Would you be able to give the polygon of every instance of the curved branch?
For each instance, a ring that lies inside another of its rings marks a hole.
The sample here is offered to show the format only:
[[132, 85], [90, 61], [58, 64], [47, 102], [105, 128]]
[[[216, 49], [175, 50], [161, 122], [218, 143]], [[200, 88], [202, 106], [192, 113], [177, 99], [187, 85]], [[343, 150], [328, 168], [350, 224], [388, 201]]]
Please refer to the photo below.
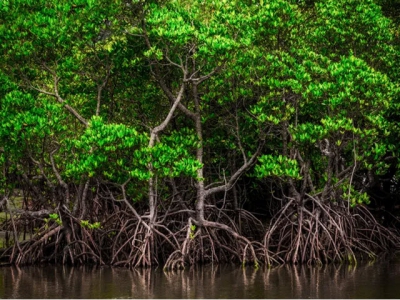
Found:
[[231, 189], [235, 183], [244, 172], [253, 165], [255, 164], [263, 146], [264, 146], [265, 141], [262, 141], [258, 147], [256, 151], [249, 160], [242, 165], [231, 177], [225, 184], [215, 187], [208, 189], [204, 192], [206, 197], [218, 192], [227, 191]]
[[63, 104], [64, 108], [68, 110], [71, 114], [75, 116], [78, 120], [81, 123], [86, 127], [88, 127], [88, 121], [83, 117], [73, 108], [70, 105], [66, 104], [64, 99], [59, 95], [58, 88], [58, 83], [60, 79], [55, 75], [53, 75], [54, 79], [54, 92], [50, 92], [33, 86], [31, 84], [31, 88], [43, 94], [51, 96], [55, 98], [59, 103]]

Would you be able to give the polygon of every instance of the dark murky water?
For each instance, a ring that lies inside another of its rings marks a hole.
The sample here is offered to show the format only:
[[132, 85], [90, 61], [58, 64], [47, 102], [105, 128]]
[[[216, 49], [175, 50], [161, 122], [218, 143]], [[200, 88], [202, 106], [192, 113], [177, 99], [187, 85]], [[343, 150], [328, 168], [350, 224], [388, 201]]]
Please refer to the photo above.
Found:
[[379, 262], [354, 266], [340, 265], [333, 265], [321, 267], [295, 267], [285, 266], [270, 270], [256, 270], [250, 267], [244, 269], [237, 266], [208, 266], [173, 272], [165, 272], [161, 269], [145, 270], [130, 270], [121, 268], [97, 267], [38, 266], [34, 267], [0, 267], [0, 298], [400, 298], [400, 260]]

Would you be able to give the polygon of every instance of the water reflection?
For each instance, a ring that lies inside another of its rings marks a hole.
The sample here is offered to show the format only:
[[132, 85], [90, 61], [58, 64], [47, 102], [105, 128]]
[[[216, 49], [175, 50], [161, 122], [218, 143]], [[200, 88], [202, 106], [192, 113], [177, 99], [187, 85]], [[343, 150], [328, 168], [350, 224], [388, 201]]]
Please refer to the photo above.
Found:
[[218, 266], [208, 266], [188, 269], [182, 271], [164, 272], [160, 269], [149, 269], [129, 270], [121, 268], [99, 267], [70, 267], [64, 266], [8, 267], [0, 268], [0, 298], [398, 298], [400, 294], [400, 263], [395, 261], [386, 261], [370, 265], [366, 264], [357, 266], [335, 265], [317, 267], [297, 266], [299, 267], [284, 266], [269, 270], [246, 268], [226, 265]]

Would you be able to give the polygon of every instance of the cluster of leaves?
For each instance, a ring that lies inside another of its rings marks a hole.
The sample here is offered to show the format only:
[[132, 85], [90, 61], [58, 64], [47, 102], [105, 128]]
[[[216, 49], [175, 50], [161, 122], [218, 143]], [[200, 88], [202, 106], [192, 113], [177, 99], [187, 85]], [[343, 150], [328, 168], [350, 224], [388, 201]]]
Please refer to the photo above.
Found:
[[90, 229], [97, 229], [101, 227], [101, 223], [99, 222], [91, 223], [87, 220], [81, 220], [80, 223], [82, 227]]
[[[275, 76], [260, 77], [259, 85], [270, 92], [252, 107], [252, 112], [257, 118], [258, 122], [288, 129], [290, 137], [288, 146], [292, 153], [300, 152], [302, 156], [302, 170], [306, 161], [311, 162], [310, 172], [326, 179], [319, 181], [315, 180], [317, 191], [323, 188], [333, 167], [324, 156], [329, 155], [345, 161], [341, 169], [354, 165], [358, 167], [363, 165], [376, 174], [384, 174], [390, 165], [384, 163], [384, 157], [397, 155], [393, 141], [389, 138], [393, 134], [391, 122], [387, 117], [388, 112], [394, 108], [399, 98], [399, 82], [391, 76], [393, 64], [399, 51], [392, 44], [394, 37], [389, 20], [383, 16], [379, 7], [372, 1], [317, 1], [315, 5], [300, 17], [300, 23], [303, 17], [308, 17], [307, 25], [297, 26], [282, 34], [281, 39], [286, 42], [274, 52], [269, 51], [265, 58], [266, 64], [280, 71], [274, 71]], [[271, 156], [262, 157], [256, 171], [258, 176], [279, 175], [285, 180], [287, 163], [273, 161]], [[353, 196], [351, 203], [367, 203], [367, 199], [355, 201]], [[339, 189], [350, 189], [344, 183], [335, 187]]]
[[154, 173], [161, 177], [178, 177], [181, 175], [186, 175], [195, 178], [197, 177], [197, 170], [202, 167], [202, 165], [193, 154], [198, 146], [198, 141], [194, 131], [184, 128], [179, 131], [173, 131], [169, 136], [163, 136], [162, 140], [150, 149], [151, 159], [150, 158]]
[[[67, 182], [81, 183], [90, 178], [99, 178], [121, 184], [130, 179], [143, 183], [152, 178], [190, 177], [211, 182], [222, 177], [217, 169], [230, 169], [231, 174], [256, 151], [258, 145], [265, 142], [254, 171], [258, 178], [273, 177], [286, 181], [291, 178], [300, 186], [306, 172], [312, 174], [315, 190], [322, 190], [329, 180], [333, 167], [327, 154], [333, 153], [338, 160], [341, 156], [341, 168], [359, 171], [366, 170], [381, 174], [389, 168], [384, 157], [398, 155], [399, 74], [395, 67], [399, 62], [398, 29], [383, 15], [378, 1], [337, 0], [305, 1], [278, 0], [268, 1], [192, 1], [180, 0], [158, 1], [22, 1], [4, 1], [0, 7], [0, 47], [3, 57], [0, 67], [0, 165], [11, 165], [30, 175], [45, 173], [47, 179], [59, 182], [58, 174]], [[164, 120], [172, 106], [164, 91], [177, 92], [183, 83], [186, 89], [182, 102], [189, 111], [196, 111], [201, 116], [204, 141], [200, 141], [196, 126], [178, 109], [169, 125], [158, 135], [155, 145], [149, 148], [150, 131]], [[196, 97], [189, 94], [195, 79], [213, 73], [199, 85]], [[204, 160], [200, 163], [195, 152], [204, 146]], [[352, 191], [344, 182], [335, 188]], [[205, 169], [204, 178], [197, 178], [199, 169]]]
[[46, 224], [46, 226], [49, 222], [51, 220], [58, 224], [58, 225], [62, 225], [62, 221], [60, 217], [57, 213], [51, 213], [53, 214], [49, 214], [49, 218], [44, 218], [44, 220]]
[[191, 154], [197, 146], [196, 136], [190, 131], [183, 129], [178, 132], [172, 132], [153, 147], [148, 147], [149, 139], [148, 134], [139, 132], [134, 128], [121, 124], [105, 124], [101, 117], [92, 117], [88, 127], [78, 139], [70, 140], [68, 148], [74, 155], [74, 160], [67, 163], [66, 175], [78, 178], [83, 175], [89, 177], [102, 176], [114, 182], [123, 183], [129, 178], [145, 181], [155, 174], [161, 177], [176, 176], [183, 174], [195, 177], [197, 169], [203, 166]]
[[94, 116], [89, 123], [89, 126], [79, 138], [69, 141], [69, 148], [71, 152], [75, 154], [75, 159], [67, 164], [67, 174], [78, 178], [84, 174], [90, 177], [102, 175], [115, 182], [124, 182], [130, 176], [143, 180], [147, 179], [149, 175], [146, 166], [148, 162], [145, 149], [148, 142], [148, 136], [139, 132], [134, 128], [121, 124], [105, 124], [102, 118]]
[[295, 179], [301, 179], [300, 171], [296, 160], [290, 159], [281, 155], [277, 156], [269, 155], [262, 155], [259, 159], [259, 164], [257, 164], [255, 168], [256, 176], [261, 178], [266, 177], [273, 176], [284, 179], [288, 177]]

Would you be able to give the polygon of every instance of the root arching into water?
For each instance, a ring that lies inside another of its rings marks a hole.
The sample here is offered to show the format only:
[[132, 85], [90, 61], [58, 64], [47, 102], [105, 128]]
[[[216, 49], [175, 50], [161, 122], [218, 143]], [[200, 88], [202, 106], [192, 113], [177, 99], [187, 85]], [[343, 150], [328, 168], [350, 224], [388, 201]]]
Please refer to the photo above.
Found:
[[177, 206], [158, 211], [156, 219], [151, 222], [146, 211], [137, 210], [123, 202], [107, 204], [99, 208], [97, 214], [88, 220], [82, 220], [63, 207], [54, 211], [60, 218], [49, 218], [49, 213], [21, 212], [5, 223], [3, 228], [9, 232], [15, 231], [17, 238], [26, 227], [34, 229], [21, 240], [16, 239], [0, 252], [2, 262], [20, 265], [50, 262], [69, 264], [91, 264], [121, 266], [131, 268], [140, 267], [163, 266], [166, 270], [179, 269], [198, 264], [235, 262], [239, 264], [257, 266], [262, 264], [272, 266], [286, 263], [299, 264], [323, 264], [333, 262], [345, 262], [353, 263], [361, 259], [374, 259], [382, 253], [392, 249], [398, 249], [400, 242], [398, 233], [381, 225], [364, 205], [349, 209], [345, 203], [324, 203], [308, 195], [301, 204], [292, 199], [288, 201], [271, 220], [267, 228], [250, 212], [243, 210], [222, 209], [207, 204], [205, 214], [208, 218], [200, 224], [195, 217], [195, 211], [185, 206]]
[[275, 253], [276, 257], [283, 262], [298, 264], [296, 263], [319, 264], [333, 262], [343, 262], [356, 263], [358, 259], [374, 259], [381, 253], [389, 250], [398, 249], [400, 242], [398, 234], [378, 223], [366, 207], [361, 205], [354, 208], [349, 208], [345, 205], [330, 202], [325, 204], [309, 195], [301, 205], [293, 199], [288, 201], [274, 217], [264, 237], [263, 243], [265, 247]]

